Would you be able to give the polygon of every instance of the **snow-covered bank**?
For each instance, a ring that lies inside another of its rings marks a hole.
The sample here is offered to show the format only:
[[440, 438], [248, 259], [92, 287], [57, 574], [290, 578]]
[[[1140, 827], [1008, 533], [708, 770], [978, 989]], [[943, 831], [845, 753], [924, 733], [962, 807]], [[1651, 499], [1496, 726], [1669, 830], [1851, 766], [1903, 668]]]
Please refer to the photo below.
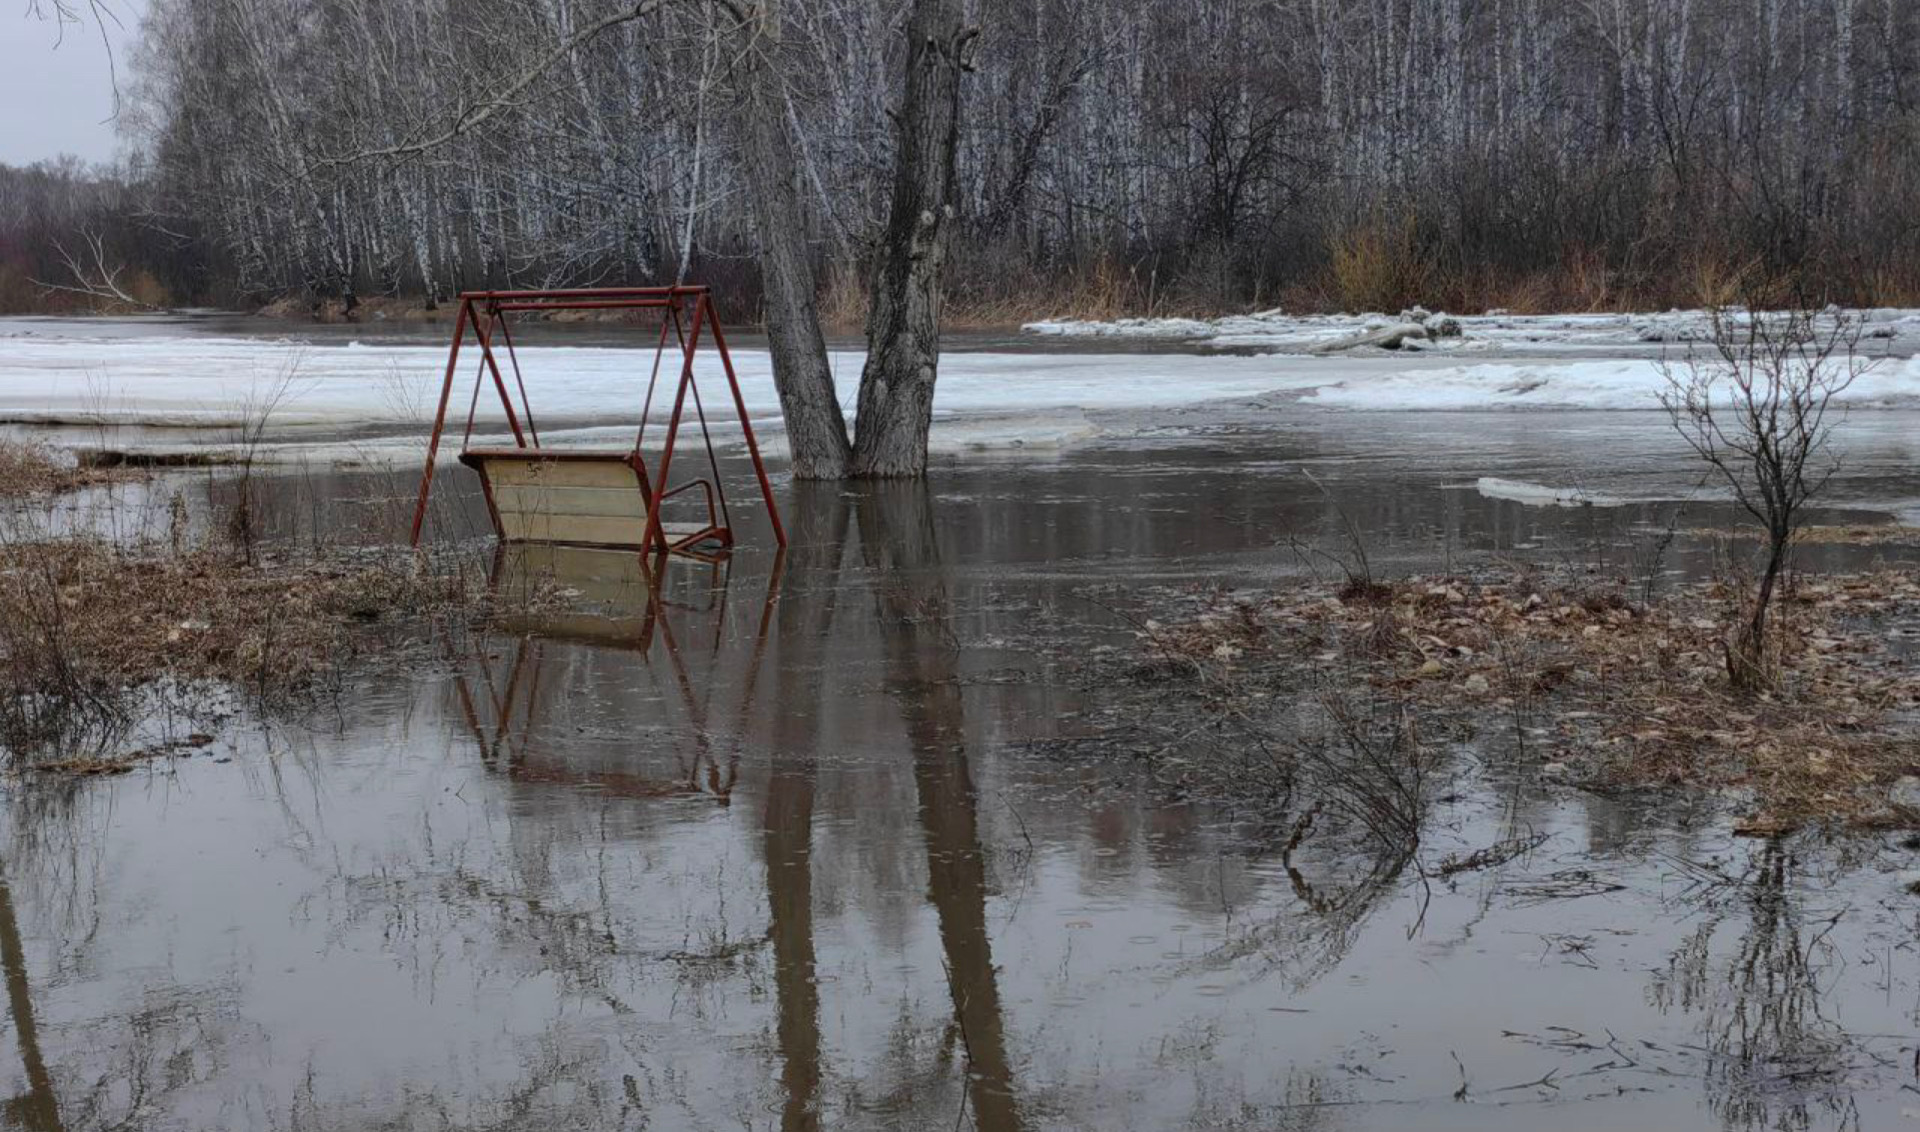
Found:
[[[1711, 341], [1711, 318], [1703, 309], [1664, 312], [1519, 315], [1500, 313], [1446, 316], [1458, 325], [1459, 334], [1411, 341], [1399, 348], [1415, 351], [1500, 351], [1514, 353], [1543, 351], [1643, 353]], [[1254, 349], [1277, 353], [1314, 353], [1424, 313], [1417, 310], [1399, 315], [1289, 315], [1279, 310], [1207, 320], [1175, 318], [1106, 321], [1051, 320], [1028, 323], [1022, 329], [1036, 335], [1178, 342], [1227, 349]], [[1831, 312], [1820, 320], [1824, 329], [1841, 316], [1857, 327], [1866, 346], [1902, 357], [1920, 352], [1920, 309], [1883, 308]]]

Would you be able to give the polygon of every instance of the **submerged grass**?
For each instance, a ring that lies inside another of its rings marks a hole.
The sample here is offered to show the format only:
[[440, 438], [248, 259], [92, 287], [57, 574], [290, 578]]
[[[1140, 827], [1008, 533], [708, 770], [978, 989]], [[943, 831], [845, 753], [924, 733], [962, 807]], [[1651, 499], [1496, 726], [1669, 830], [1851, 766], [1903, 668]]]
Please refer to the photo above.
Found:
[[[244, 465], [207, 480], [204, 515], [187, 503], [187, 489], [142, 491], [130, 506], [114, 486], [128, 478], [150, 478], [146, 470], [85, 468], [41, 445], [0, 440], [0, 754], [14, 767], [98, 774], [126, 769], [141, 758], [205, 746], [221, 722], [244, 711], [259, 719], [295, 714], [343, 688], [352, 674], [417, 644], [487, 622], [494, 607], [485, 567], [457, 550], [427, 557], [398, 547], [378, 531], [337, 530], [327, 539], [272, 538], [256, 480]], [[56, 499], [64, 491], [104, 484], [101, 496], [73, 509]]]
[[489, 606], [483, 578], [470, 571], [429, 568], [405, 555], [375, 552], [317, 560], [279, 561], [265, 554], [250, 562], [206, 546], [175, 552], [158, 545], [121, 546], [91, 537], [0, 541], [0, 745], [17, 760], [58, 769], [97, 771], [125, 765], [131, 757], [167, 748], [177, 737], [155, 739], [150, 728], [157, 718], [198, 733], [241, 704], [264, 710], [284, 709], [339, 685], [352, 665], [396, 646], [396, 635], [482, 616]]
[[1518, 754], [1579, 785], [1594, 789], [1705, 789], [1729, 792], [1745, 805], [1744, 830], [1761, 834], [1820, 819], [1884, 826], [1920, 818], [1888, 808], [1889, 788], [1915, 769], [1920, 677], [1899, 650], [1899, 627], [1920, 617], [1920, 580], [1907, 571], [1800, 578], [1787, 597], [1770, 647], [1777, 653], [1777, 678], [1758, 692], [1741, 692], [1727, 681], [1722, 650], [1740, 611], [1738, 588], [1712, 584], [1684, 587], [1655, 602], [1632, 603], [1625, 588], [1504, 567], [1468, 576], [1415, 578], [1361, 592], [1308, 582], [1253, 596], [1211, 593], [1179, 621], [1142, 632], [1142, 648], [1161, 671], [1184, 671], [1196, 678], [1214, 707], [1282, 700], [1336, 672], [1357, 690], [1402, 703], [1427, 728], [1511, 736]]

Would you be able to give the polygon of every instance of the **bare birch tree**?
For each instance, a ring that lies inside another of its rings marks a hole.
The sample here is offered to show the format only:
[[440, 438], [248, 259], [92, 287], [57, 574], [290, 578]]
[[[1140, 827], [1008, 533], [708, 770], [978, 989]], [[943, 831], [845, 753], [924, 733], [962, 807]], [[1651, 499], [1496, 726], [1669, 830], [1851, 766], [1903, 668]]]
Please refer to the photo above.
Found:
[[[104, 233], [112, 261], [160, 280], [176, 301], [249, 304], [297, 298], [333, 315], [372, 295], [438, 299], [466, 287], [705, 278], [734, 317], [760, 313], [770, 334], [800, 475], [913, 473], [938, 363], [937, 333], [957, 302], [1005, 317], [1422, 303], [1459, 309], [1696, 305], [1705, 280], [1750, 260], [1836, 302], [1920, 304], [1920, 117], [1920, 1], [1819, 0], [1754, 8], [1750, 0], [1369, 0], [546, 0], [150, 0], [124, 94], [133, 161], [112, 178], [138, 192], [115, 216], [61, 206], [0, 210], [0, 302], [55, 301], [27, 283], [62, 271], [52, 241], [74, 250], [84, 229]], [[862, 279], [874, 349], [859, 390], [834, 390], [820, 324], [820, 286]], [[1370, 270], [1332, 271], [1337, 248], [1390, 249]], [[35, 0], [38, 12], [94, 21], [92, 0]], [[36, 192], [95, 194], [60, 180], [12, 179]], [[845, 397], [874, 414], [847, 441]], [[965, 11], [982, 29], [956, 49]]]

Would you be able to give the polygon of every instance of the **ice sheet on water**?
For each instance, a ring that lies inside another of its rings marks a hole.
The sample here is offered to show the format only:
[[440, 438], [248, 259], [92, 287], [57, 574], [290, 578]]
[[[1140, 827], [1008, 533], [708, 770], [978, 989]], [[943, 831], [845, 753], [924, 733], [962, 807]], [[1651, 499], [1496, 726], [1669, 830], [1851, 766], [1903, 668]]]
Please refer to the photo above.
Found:
[[[274, 401], [272, 421], [277, 431], [417, 427], [432, 417], [446, 363], [445, 347], [386, 345], [316, 346], [287, 341], [173, 337], [140, 339], [20, 339], [0, 341], [0, 418], [15, 422], [110, 423], [211, 428], [232, 427], [263, 401]], [[1264, 358], [1206, 358], [1189, 355], [1145, 355], [952, 353], [943, 357], [934, 408], [937, 421], [993, 418], [1005, 423], [1009, 441], [1030, 442], [1023, 419], [1072, 411], [1176, 407], [1222, 399], [1247, 399], [1324, 381]], [[530, 345], [519, 350], [537, 420], [577, 426], [637, 419], [653, 356], [650, 350]], [[779, 405], [765, 351], [734, 352], [743, 401], [755, 424], [777, 428]], [[734, 418], [717, 363], [709, 357], [696, 369], [708, 414], [720, 428]], [[843, 403], [850, 411], [863, 355], [841, 351], [831, 356]], [[449, 417], [464, 421], [476, 375], [464, 354]], [[486, 424], [504, 419], [489, 387], [477, 401], [477, 419]], [[991, 437], [976, 429], [971, 443], [987, 443]]]
[[[1280, 353], [1310, 353], [1322, 351], [1348, 338], [1408, 321], [1405, 317], [1380, 314], [1315, 316], [1289, 316], [1277, 310], [1247, 315], [1234, 315], [1206, 321], [1182, 318], [1126, 319], [1111, 321], [1055, 320], [1025, 324], [1023, 331], [1044, 336], [1172, 341], [1204, 344], [1225, 349], [1258, 349]], [[1410, 343], [1405, 347], [1409, 352], [1484, 348], [1484, 343], [1462, 337], [1433, 338]]]
[[[1404, 372], [1323, 385], [1300, 398], [1305, 404], [1354, 410], [1469, 411], [1495, 409], [1651, 410], [1661, 408], [1660, 395], [1668, 386], [1670, 368], [1660, 361], [1638, 360], [1482, 364]], [[1920, 359], [1885, 359], [1872, 365], [1836, 397], [1836, 403], [1852, 409], [1887, 409], [1920, 407]], [[1731, 396], [1731, 389], [1722, 384], [1720, 393]]]
[[[1153, 428], [1202, 403], [1257, 403], [1259, 412], [1288, 411], [1293, 405], [1353, 411], [1535, 409], [1657, 410], [1667, 376], [1658, 359], [1576, 357], [1463, 363], [1430, 355], [1244, 356], [1134, 353], [950, 353], [943, 358], [935, 405], [934, 446], [945, 451], [1064, 446], [1094, 433]], [[0, 421], [231, 429], [267, 401], [274, 402], [268, 442], [357, 443], [372, 435], [417, 437], [432, 415], [446, 361], [441, 345], [312, 345], [284, 339], [47, 336], [0, 339]], [[652, 351], [596, 347], [530, 346], [520, 350], [542, 436], [584, 428], [631, 428], [643, 397]], [[1841, 397], [1853, 409], [1920, 407], [1920, 360], [1881, 359]], [[757, 428], [771, 435], [779, 428], [779, 405], [765, 351], [743, 350], [735, 354], [744, 404]], [[699, 369], [708, 412], [722, 437], [738, 431], [716, 364], [709, 360]], [[850, 410], [863, 355], [842, 351], [831, 356], [844, 405]], [[464, 420], [477, 373], [464, 358], [449, 413], [456, 426]], [[498, 431], [505, 421], [489, 388], [477, 402], [479, 431]], [[1570, 333], [1623, 316], [1558, 316]]]
[[1480, 477], [1474, 486], [1482, 497], [1520, 503], [1529, 506], [1573, 507], [1587, 506], [1608, 508], [1622, 506], [1626, 501], [1617, 497], [1593, 492], [1578, 488], [1558, 488], [1548, 485], [1494, 477]]

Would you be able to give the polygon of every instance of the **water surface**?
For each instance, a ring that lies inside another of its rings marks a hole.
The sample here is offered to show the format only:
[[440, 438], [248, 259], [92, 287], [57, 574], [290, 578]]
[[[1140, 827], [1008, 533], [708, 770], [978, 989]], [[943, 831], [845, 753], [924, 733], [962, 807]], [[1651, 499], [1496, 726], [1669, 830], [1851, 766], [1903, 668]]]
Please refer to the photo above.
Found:
[[[534, 578], [558, 579], [572, 601], [480, 640], [456, 636], [411, 678], [353, 683], [306, 724], [238, 725], [211, 750], [100, 782], [15, 781], [7, 790], [0, 944], [18, 1053], [0, 1071], [7, 1124], [24, 1128], [1662, 1128], [1885, 1127], [1914, 1105], [1914, 854], [1891, 839], [1734, 839], [1720, 804], [1595, 796], [1545, 781], [1493, 747], [1442, 743], [1445, 781], [1415, 861], [1398, 860], [1335, 828], [1291, 845], [1247, 799], [1173, 792], [1150, 770], [1083, 743], [1133, 692], [1090, 684], [1076, 659], [1132, 646], [1132, 620], [1196, 585], [1255, 586], [1311, 568], [1351, 521], [1384, 574], [1505, 555], [1660, 578], [1707, 569], [1712, 540], [1684, 532], [1735, 521], [1725, 502], [1672, 503], [1690, 472], [1670, 442], [1632, 420], [1480, 418], [1442, 431], [1416, 419], [1259, 420], [1254, 408], [1172, 420], [1162, 435], [1044, 458], [951, 463], [926, 486], [778, 485], [794, 545], [777, 560], [757, 528], [729, 565], [673, 564], [658, 586], [626, 555], [531, 550], [498, 564], [504, 594]], [[315, 470], [273, 480], [280, 537], [387, 538], [412, 488], [407, 475]], [[1837, 501], [1906, 497], [1906, 431], [1862, 431]], [[1644, 501], [1617, 508], [1533, 508], [1479, 494], [1478, 475], [1581, 482]], [[1422, 880], [1444, 855], [1541, 834], [1538, 848], [1497, 868]], [[436, 538], [469, 538], [484, 523], [469, 485], [435, 512]], [[1812, 564], [1855, 566], [1897, 550], [1814, 550]], [[221, 484], [192, 475], [160, 482], [201, 499]], [[1683, 530], [1663, 560], [1646, 550], [1669, 524]], [[728, 464], [736, 507], [749, 496], [742, 468]]]

